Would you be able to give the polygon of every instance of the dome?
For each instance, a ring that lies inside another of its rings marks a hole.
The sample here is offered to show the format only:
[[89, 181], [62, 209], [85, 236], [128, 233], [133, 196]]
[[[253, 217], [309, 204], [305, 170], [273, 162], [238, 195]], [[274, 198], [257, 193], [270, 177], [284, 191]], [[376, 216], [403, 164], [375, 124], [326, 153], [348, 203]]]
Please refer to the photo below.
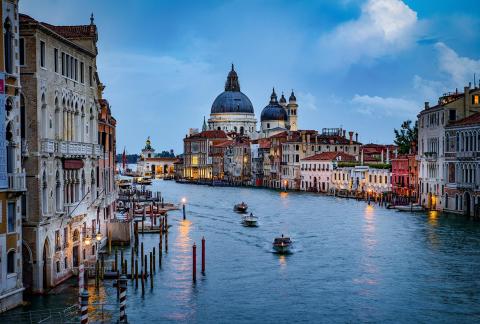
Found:
[[240, 91], [240, 87], [237, 74], [232, 63], [232, 67], [227, 77], [227, 80], [225, 84], [225, 91], [219, 95], [217, 97], [214, 101], [211, 108], [211, 114], [220, 113], [254, 113], [253, 105], [247, 96]]
[[211, 114], [218, 113], [254, 113], [253, 105], [249, 99], [246, 95], [239, 91], [226, 91], [217, 96], [217, 97], [214, 101], [211, 108]]
[[270, 121], [274, 120], [281, 121], [286, 121], [288, 120], [288, 116], [286, 110], [278, 103], [276, 94], [274, 88], [273, 90], [270, 102], [262, 111], [261, 116], [261, 121]]

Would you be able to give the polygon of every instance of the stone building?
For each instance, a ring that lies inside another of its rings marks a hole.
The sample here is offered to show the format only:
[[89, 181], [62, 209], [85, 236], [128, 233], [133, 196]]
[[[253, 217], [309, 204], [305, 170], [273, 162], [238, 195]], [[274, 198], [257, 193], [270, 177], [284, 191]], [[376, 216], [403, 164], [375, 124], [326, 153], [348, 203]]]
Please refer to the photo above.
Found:
[[178, 159], [173, 155], [173, 151], [171, 152], [172, 156], [170, 157], [161, 157], [155, 154], [155, 149], [151, 145], [150, 138], [147, 138], [145, 146], [142, 150], [141, 155], [137, 163], [137, 171], [140, 175], [144, 177], [161, 178], [173, 178], [175, 175], [174, 166], [174, 162]]
[[[114, 217], [115, 213], [115, 203], [118, 196], [118, 189], [115, 181], [116, 159], [116, 120], [112, 115], [110, 104], [107, 100], [102, 98], [104, 86], [100, 83], [98, 92], [100, 109], [98, 117], [98, 135], [99, 143], [103, 149], [99, 159], [99, 188], [101, 188], [99, 195], [102, 199], [100, 203], [97, 216], [97, 220], [102, 238], [101, 246], [106, 243], [107, 237], [107, 230], [106, 226], [108, 221]], [[103, 221], [99, 220], [103, 217]]]
[[22, 216], [25, 210], [21, 207], [25, 201], [22, 195], [25, 191], [25, 174], [21, 164], [22, 149], [25, 150], [25, 125], [24, 121], [25, 113], [20, 106], [20, 66], [23, 62], [24, 54], [20, 48], [19, 29], [18, 1], [9, 0], [2, 0], [0, 8], [0, 16], [3, 29], [0, 44], [4, 44], [0, 52], [0, 107], [0, 119], [2, 123], [0, 130], [0, 313], [21, 304], [24, 287], [22, 281], [22, 253], [28, 253], [27, 249], [22, 249]]
[[[476, 113], [468, 117], [452, 122], [446, 127], [445, 140], [445, 174], [446, 186], [444, 199], [445, 203], [444, 209], [451, 212], [463, 214], [472, 217], [480, 217], [480, 113]], [[480, 94], [472, 100], [479, 100]]]
[[447, 173], [444, 169], [445, 165], [445, 128], [453, 122], [468, 117], [473, 114], [480, 112], [480, 104], [479, 99], [480, 93], [480, 89], [476, 87], [472, 88], [471, 85], [464, 87], [463, 94], [457, 91], [445, 94], [439, 98], [437, 105], [431, 107], [427, 101], [425, 107], [418, 115], [418, 134], [419, 180], [420, 202], [426, 208], [434, 210], [442, 210], [445, 206], [445, 184], [447, 179], [445, 177]]
[[224, 153], [224, 179], [230, 183], [241, 185], [250, 184], [251, 178], [251, 153], [250, 142], [248, 138], [239, 136], [227, 144]]
[[98, 97], [98, 79], [96, 71], [97, 43], [97, 29], [92, 16], [90, 24], [77, 26], [56, 26], [36, 20], [26, 15], [20, 15], [20, 51], [25, 55], [21, 69], [22, 89], [21, 98], [26, 120], [25, 136], [28, 153], [24, 154], [23, 162], [27, 171], [27, 194], [26, 215], [23, 222], [23, 234], [25, 246], [28, 252], [24, 254], [24, 281], [33, 292], [44, 292], [70, 277], [77, 269], [80, 263], [87, 263], [95, 260], [98, 247], [95, 238], [105, 220], [99, 217], [99, 208], [103, 201], [103, 190], [100, 186], [99, 161], [103, 151], [98, 142], [98, 119], [100, 112]]

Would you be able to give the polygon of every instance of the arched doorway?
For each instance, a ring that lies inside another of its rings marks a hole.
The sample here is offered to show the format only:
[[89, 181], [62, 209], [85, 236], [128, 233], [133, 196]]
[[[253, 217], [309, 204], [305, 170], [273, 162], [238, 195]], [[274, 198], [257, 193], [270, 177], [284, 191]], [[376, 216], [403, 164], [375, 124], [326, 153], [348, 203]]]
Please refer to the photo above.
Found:
[[43, 270], [42, 287], [44, 291], [47, 289], [51, 286], [51, 261], [50, 244], [48, 239], [47, 237], [44, 244], [42, 261], [43, 265]]
[[469, 192], [465, 192], [464, 197], [464, 211], [465, 215], [470, 216], [471, 212], [471, 197]]
[[318, 190], [317, 183], [317, 179], [318, 178], [314, 177], [314, 191], [317, 192]]
[[24, 242], [23, 241], [22, 252], [22, 271], [23, 285], [27, 292], [31, 292], [33, 284], [33, 262], [31, 250], [29, 246]]

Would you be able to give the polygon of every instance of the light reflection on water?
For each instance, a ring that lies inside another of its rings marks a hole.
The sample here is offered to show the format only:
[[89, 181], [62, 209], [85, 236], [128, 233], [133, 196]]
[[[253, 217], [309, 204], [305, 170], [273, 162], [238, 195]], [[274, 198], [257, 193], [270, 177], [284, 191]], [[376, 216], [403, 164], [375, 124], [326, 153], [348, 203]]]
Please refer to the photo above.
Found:
[[[147, 289], [144, 297], [129, 283], [127, 294], [127, 313], [131, 322], [177, 321], [190, 323], [293, 322], [435, 322], [440, 318], [446, 322], [480, 321], [480, 283], [477, 279], [480, 266], [480, 224], [461, 217], [449, 217], [439, 214], [401, 213], [356, 201], [309, 194], [244, 188], [214, 188], [206, 186], [183, 185], [170, 181], [158, 181], [153, 186], [162, 190], [166, 201], [177, 201], [187, 196], [187, 220], [183, 221], [181, 211], [169, 213], [169, 252], [163, 256], [163, 268], [157, 271], [154, 290]], [[259, 228], [249, 228], [241, 225], [241, 216], [232, 211], [233, 205], [243, 200], [249, 205], [249, 210], [259, 217]], [[271, 240], [283, 232], [294, 240], [294, 253], [286, 256], [271, 253]], [[197, 283], [192, 285], [192, 245], [195, 241], [197, 245]], [[206, 237], [206, 276], [201, 276], [201, 236]], [[144, 235], [146, 252], [158, 244], [158, 235]], [[116, 297], [114, 292], [104, 297], [108, 300]]]

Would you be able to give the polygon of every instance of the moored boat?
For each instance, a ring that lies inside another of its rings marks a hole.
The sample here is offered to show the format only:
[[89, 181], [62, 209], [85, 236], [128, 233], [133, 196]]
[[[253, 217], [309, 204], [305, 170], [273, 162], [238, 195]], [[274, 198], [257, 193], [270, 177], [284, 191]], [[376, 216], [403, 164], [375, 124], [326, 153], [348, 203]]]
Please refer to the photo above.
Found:
[[247, 211], [248, 207], [248, 205], [246, 203], [242, 202], [240, 203], [235, 205], [234, 207], [234, 211], [242, 213], [245, 213]]
[[281, 237], [279, 237], [275, 238], [273, 244], [273, 248], [277, 253], [284, 254], [289, 253], [292, 243], [291, 239], [289, 237], [285, 237], [282, 233]]
[[131, 186], [131, 181], [127, 179], [120, 179], [118, 182], [118, 184], [119, 188], [124, 189], [129, 189]]
[[414, 204], [410, 205], [398, 205], [393, 207], [399, 211], [414, 212], [420, 212], [424, 211], [424, 208], [421, 206], [417, 204]]
[[257, 222], [258, 218], [251, 213], [250, 214], [250, 215], [243, 216], [243, 217], [242, 221], [245, 226], [250, 227], [255, 227], [257, 226]]

